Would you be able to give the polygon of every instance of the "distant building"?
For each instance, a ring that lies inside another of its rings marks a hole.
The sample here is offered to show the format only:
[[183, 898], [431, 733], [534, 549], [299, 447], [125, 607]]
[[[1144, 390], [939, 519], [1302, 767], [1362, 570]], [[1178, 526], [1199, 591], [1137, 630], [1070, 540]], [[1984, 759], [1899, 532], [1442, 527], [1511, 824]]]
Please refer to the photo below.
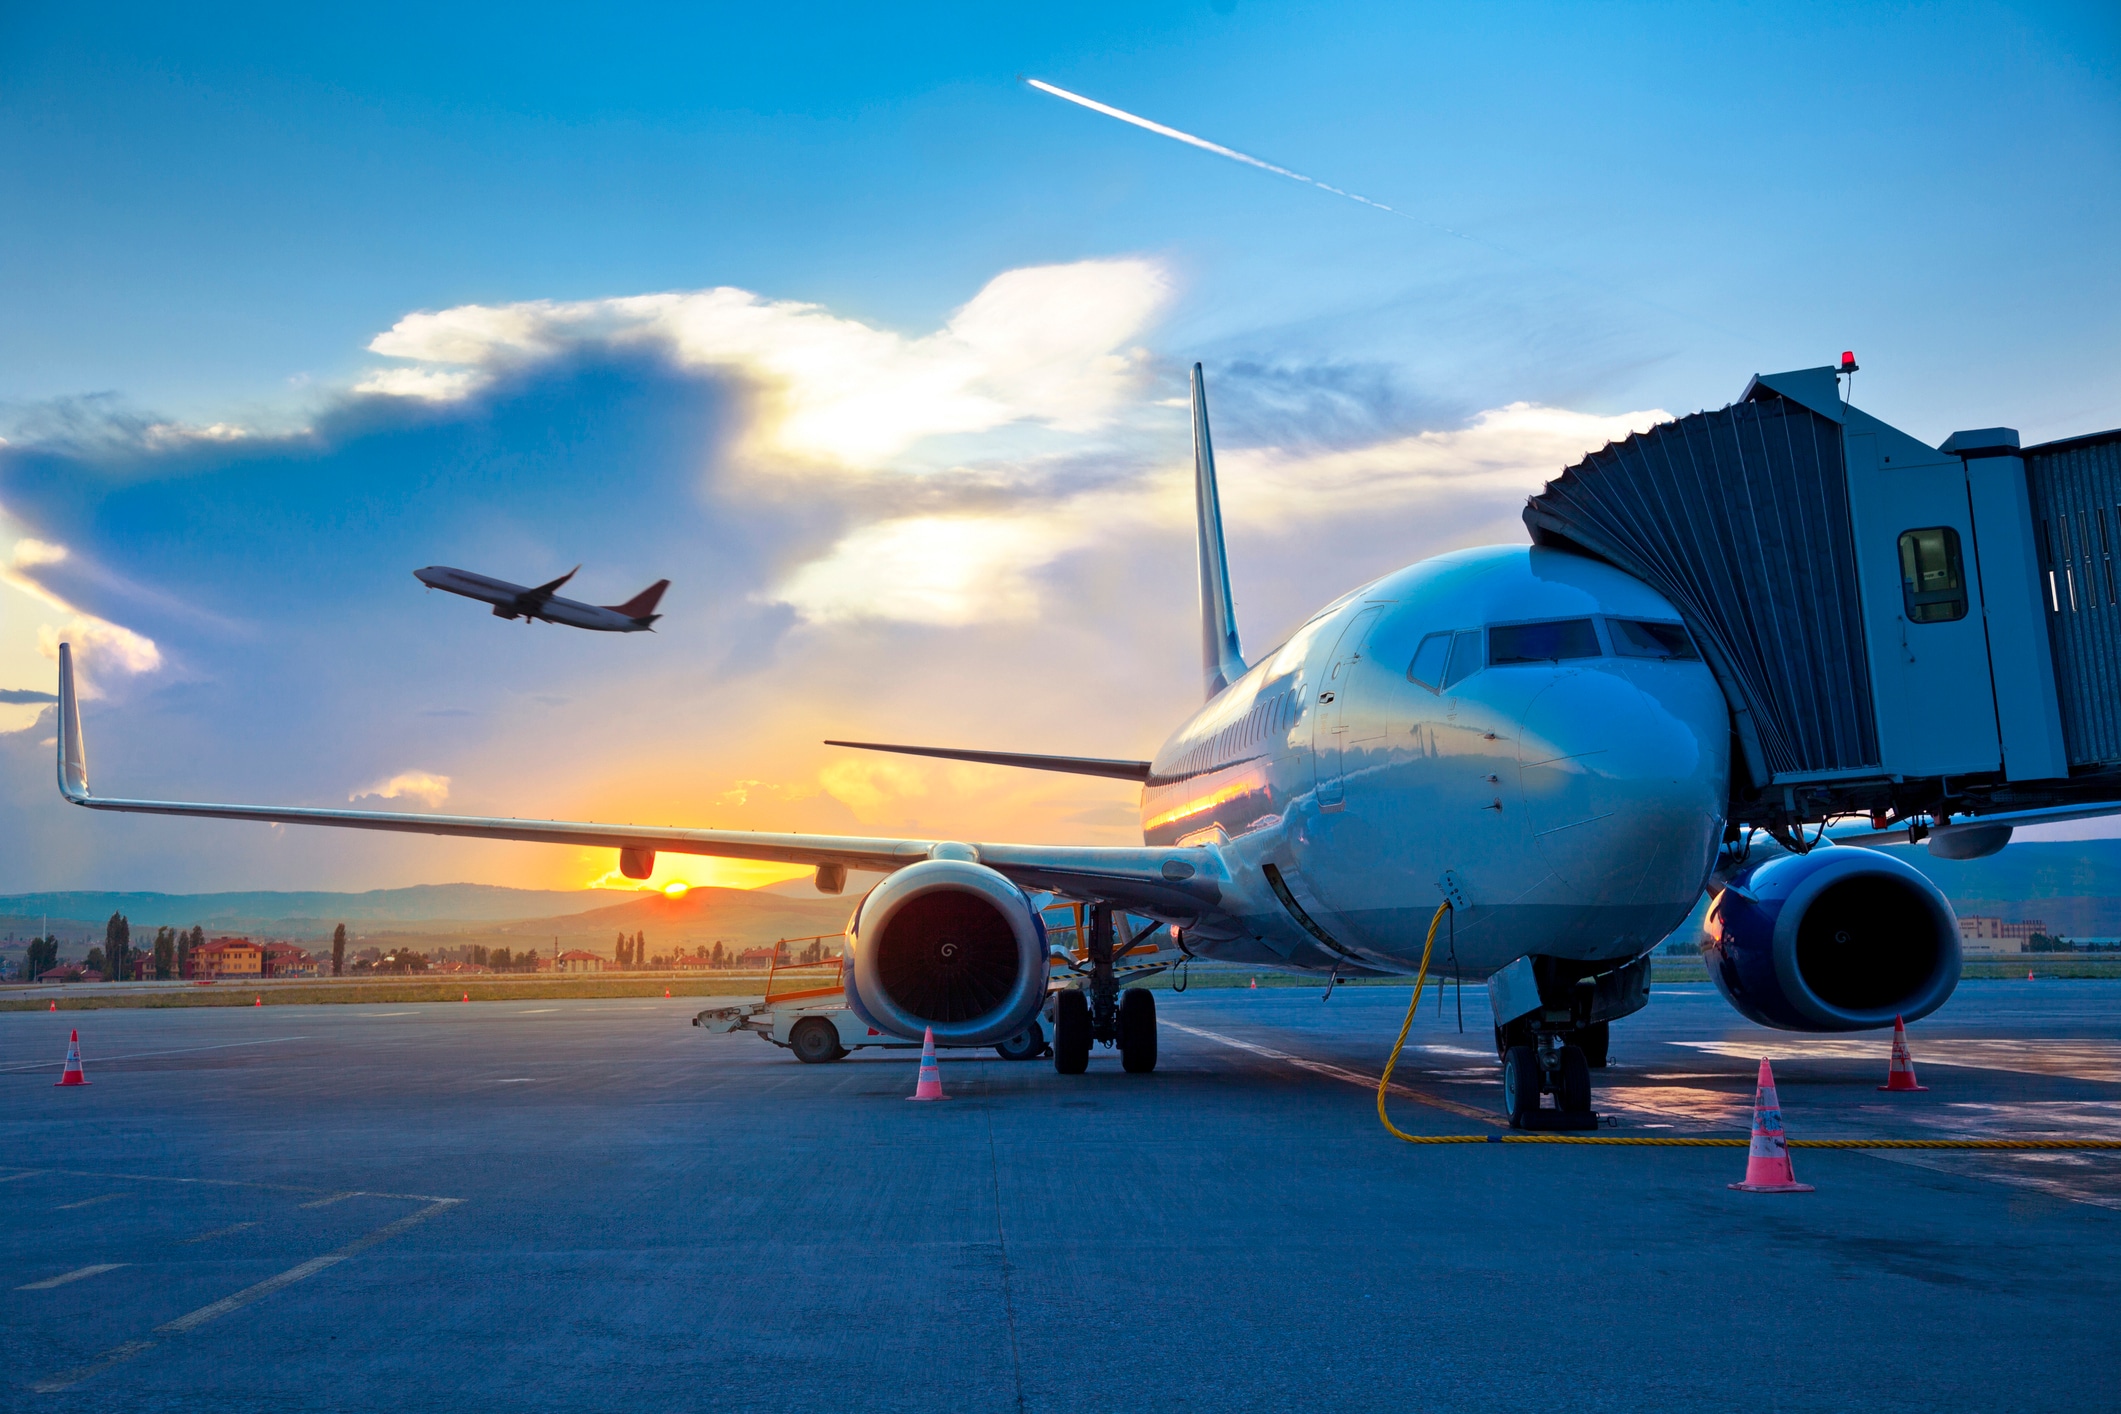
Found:
[[735, 962], [739, 968], [762, 968], [769, 967], [775, 962], [778, 955], [778, 948], [763, 948], [746, 949], [736, 955]]
[[607, 961], [598, 954], [581, 950], [571, 950], [560, 954], [558, 961], [558, 971], [565, 973], [598, 973], [606, 969]]
[[261, 962], [263, 976], [314, 978], [320, 975], [320, 962], [305, 950], [293, 944], [283, 942], [263, 944]]
[[2030, 939], [2036, 934], [2046, 934], [2046, 926], [2042, 920], [2007, 920], [1997, 917], [1961, 915], [1959, 919], [1963, 953], [1970, 956], [2018, 954], [2026, 951]]
[[246, 938], [215, 938], [192, 951], [187, 977], [204, 980], [227, 977], [255, 979], [263, 975], [263, 949]]

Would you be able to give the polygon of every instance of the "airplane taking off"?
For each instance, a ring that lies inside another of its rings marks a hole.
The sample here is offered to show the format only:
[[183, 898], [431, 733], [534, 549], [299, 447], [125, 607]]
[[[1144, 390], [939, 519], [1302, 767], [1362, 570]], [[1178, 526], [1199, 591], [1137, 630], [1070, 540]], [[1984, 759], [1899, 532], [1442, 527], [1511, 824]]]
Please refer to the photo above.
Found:
[[652, 624], [661, 616], [654, 611], [670, 581], [661, 579], [622, 605], [598, 606], [560, 597], [555, 592], [572, 578], [581, 566], [543, 585], [527, 587], [447, 566], [430, 566], [414, 571], [415, 577], [427, 586], [493, 605], [493, 615], [505, 619], [538, 620], [595, 631], [618, 632], [652, 631]]
[[[1202, 373], [1191, 377], [1204, 701], [1147, 762], [850, 742], [841, 745], [1141, 781], [1141, 847], [1078, 847], [777, 833], [96, 797], [90, 790], [69, 645], [60, 645], [59, 787], [67, 800], [93, 809], [616, 848], [626, 877], [648, 878], [657, 851], [814, 865], [821, 890], [839, 893], [850, 868], [888, 876], [856, 904], [846, 930], [848, 1007], [879, 1032], [1035, 1056], [1050, 1039], [1056, 1070], [1082, 1073], [1094, 1041], [1116, 1045], [1129, 1072], [1155, 1068], [1154, 994], [1122, 985], [1116, 965], [1151, 934], [1115, 935], [1121, 913], [1158, 920], [1184, 956], [1335, 977], [1413, 975], [1435, 945], [1431, 972], [1489, 983], [1509, 1119], [1518, 1126], [1592, 1127], [1590, 1070], [1605, 1065], [1610, 1024], [1647, 1004], [1651, 951], [1685, 920], [1706, 887], [1715, 895], [1704, 952], [1719, 990], [1748, 1018], [1794, 1031], [1852, 1031], [1925, 1016], [1950, 996], [1960, 973], [1959, 927], [1944, 895], [1911, 865], [1871, 849], [1823, 847], [1804, 822], [1869, 809], [1873, 844], [1928, 838], [1932, 854], [1966, 858], [2001, 847], [2014, 825], [2121, 811], [2113, 802], [1982, 814], [1992, 800], [2066, 800], [2070, 784], [1924, 796], [1902, 775], [1840, 773], [1802, 791], [1748, 765], [1763, 740], [1787, 757], [1792, 739], [1756, 694], [1733, 712], [1737, 641], [1690, 596], [1687, 615], [1642, 575], [1563, 542], [1464, 549], [1420, 562], [1341, 594], [1254, 663], [1244, 659], [1231, 594]], [[1047, 894], [1085, 903], [1083, 985], [1049, 993], [1051, 955], [1040, 905]], [[1803, 406], [1767, 385], [1767, 403], [1661, 425], [1676, 436], [1713, 423], [1854, 415], [1822, 382]], [[1959, 558], [1908, 589], [1953, 603], [1909, 612], [1925, 624], [1965, 610]]]

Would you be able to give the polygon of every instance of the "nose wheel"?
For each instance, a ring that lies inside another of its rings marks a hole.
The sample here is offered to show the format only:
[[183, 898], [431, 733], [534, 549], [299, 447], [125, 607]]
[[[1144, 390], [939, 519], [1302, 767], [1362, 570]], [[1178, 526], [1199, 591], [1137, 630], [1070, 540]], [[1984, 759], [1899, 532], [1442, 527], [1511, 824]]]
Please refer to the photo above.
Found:
[[[1591, 1063], [1583, 1049], [1555, 1032], [1539, 1033], [1526, 1040], [1513, 1037], [1503, 1048], [1504, 1109], [1512, 1128], [1532, 1130], [1585, 1130], [1597, 1128], [1591, 1079]], [[1552, 1108], [1543, 1106], [1543, 1095], [1553, 1095]]]

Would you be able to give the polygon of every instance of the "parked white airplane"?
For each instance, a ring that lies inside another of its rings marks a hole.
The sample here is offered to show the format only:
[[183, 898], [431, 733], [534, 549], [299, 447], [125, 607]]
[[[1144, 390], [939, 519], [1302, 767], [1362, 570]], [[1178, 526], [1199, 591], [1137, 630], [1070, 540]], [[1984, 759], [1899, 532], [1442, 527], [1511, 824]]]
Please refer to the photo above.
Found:
[[530, 588], [449, 566], [431, 566], [414, 571], [415, 577], [427, 586], [493, 605], [493, 615], [505, 619], [537, 620], [596, 631], [619, 632], [650, 631], [660, 615], [653, 611], [670, 581], [661, 579], [622, 605], [598, 606], [557, 596], [556, 591], [573, 577], [580, 566], [553, 581]]
[[[1338, 976], [1412, 974], [1440, 903], [1454, 908], [1434, 971], [1489, 983], [1513, 1122], [1591, 1123], [1590, 1069], [1604, 1064], [1609, 1023], [1646, 1003], [1650, 951], [1686, 918], [1707, 883], [1722, 888], [1714, 927], [1718, 983], [1753, 1019], [1798, 1030], [1852, 1030], [1928, 1014], [1950, 994], [1959, 973], [1958, 928], [1947, 901], [1916, 869], [1870, 849], [1752, 850], [1727, 826], [1733, 724], [1724, 694], [1667, 599], [1608, 563], [1558, 549], [1507, 545], [1454, 552], [1413, 565], [1341, 595], [1254, 664], [1243, 658], [1228, 577], [1204, 390], [1198, 365], [1192, 379], [1205, 703], [1147, 762], [856, 743], [884, 750], [1142, 781], [1142, 847], [1067, 847], [666, 828], [314, 808], [116, 800], [90, 794], [69, 647], [61, 645], [59, 786], [68, 800], [95, 809], [612, 847], [627, 877], [647, 878], [659, 851], [815, 865], [820, 888], [838, 893], [850, 868], [888, 873], [856, 906], [847, 928], [849, 1006], [883, 1032], [962, 1045], [1022, 1040], [1047, 1001], [1049, 951], [1034, 893], [1088, 901], [1090, 985], [1058, 994], [1051, 1011], [1056, 1068], [1083, 1071], [1094, 1040], [1117, 1044], [1128, 1071], [1152, 1070], [1157, 1048], [1153, 993], [1117, 986], [1113, 918], [1120, 911], [1162, 920], [1190, 956]], [[2029, 824], [2038, 811], [1990, 818]]]

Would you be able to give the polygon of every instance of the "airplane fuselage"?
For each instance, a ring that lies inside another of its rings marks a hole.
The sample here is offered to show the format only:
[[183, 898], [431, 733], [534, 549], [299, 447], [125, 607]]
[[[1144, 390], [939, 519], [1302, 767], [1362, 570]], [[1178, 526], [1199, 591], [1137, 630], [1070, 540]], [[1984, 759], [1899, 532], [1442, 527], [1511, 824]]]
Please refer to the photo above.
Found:
[[1687, 646], [1676, 609], [1642, 582], [1590, 558], [1540, 547], [1486, 547], [1429, 559], [1364, 586], [1326, 607], [1189, 720], [1158, 750], [1141, 802], [1146, 844], [1213, 844], [1230, 868], [1222, 910], [1189, 930], [1188, 945], [1201, 956], [1354, 975], [1412, 971], [1447, 887], [1459, 900], [1448, 957], [1440, 943], [1431, 970], [1478, 978], [1529, 952], [1586, 961], [1625, 961], [1650, 949], [1694, 907], [1716, 857], [1728, 796], [1730, 723], [1715, 677]]
[[610, 607], [588, 604], [477, 573], [446, 566], [429, 566], [414, 572], [416, 578], [429, 587], [492, 605], [496, 617], [546, 622], [601, 632], [636, 632], [648, 630], [655, 616], [632, 616]]

